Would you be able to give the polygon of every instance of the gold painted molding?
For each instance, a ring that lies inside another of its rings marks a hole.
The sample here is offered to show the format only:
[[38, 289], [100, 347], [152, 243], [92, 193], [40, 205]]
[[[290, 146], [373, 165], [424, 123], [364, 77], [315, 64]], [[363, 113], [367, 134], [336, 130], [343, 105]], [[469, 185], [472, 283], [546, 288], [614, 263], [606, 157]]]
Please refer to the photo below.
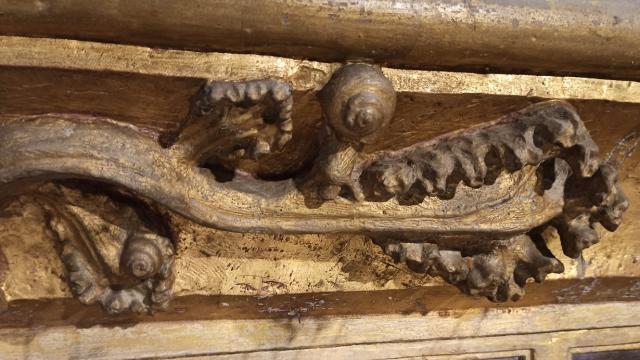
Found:
[[144, 0], [133, 2], [106, 0], [94, 4], [79, 0], [42, 1], [35, 4], [18, 0], [1, 0], [0, 34], [47, 37], [142, 45], [155, 47], [264, 54], [327, 61], [367, 60], [402, 68], [457, 69], [506, 73], [561, 74], [576, 74], [638, 80], [640, 76], [640, 24], [637, 19], [640, 8], [636, 0], [596, 1], [517, 0], [503, 1], [490, 0], [380, 1], [273, 0], [255, 1], [215, 0], [194, 0], [187, 3]]
[[[58, 39], [0, 36], [0, 66], [37, 67], [82, 70], [126, 72], [174, 77], [191, 77], [217, 80], [236, 81], [265, 78], [277, 78], [291, 83], [293, 91], [320, 90], [340, 65], [336, 63], [327, 63], [261, 55], [154, 49], [147, 47]], [[606, 100], [619, 102], [640, 103], [640, 81], [614, 80], [561, 76], [538, 76], [507, 74], [483, 74], [459, 72], [406, 70], [382, 67], [382, 71], [391, 81], [396, 91], [400, 93], [405, 92], [431, 94], [480, 94], [535, 97], [549, 99], [567, 99]]]

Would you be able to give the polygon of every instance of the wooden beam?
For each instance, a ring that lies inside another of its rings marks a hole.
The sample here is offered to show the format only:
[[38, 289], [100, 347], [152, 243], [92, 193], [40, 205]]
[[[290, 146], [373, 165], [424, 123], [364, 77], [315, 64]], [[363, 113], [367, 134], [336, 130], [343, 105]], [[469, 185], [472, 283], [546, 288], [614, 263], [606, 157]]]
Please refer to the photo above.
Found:
[[628, 349], [630, 344], [640, 344], [640, 302], [609, 303], [543, 306], [523, 309], [469, 309], [452, 316], [443, 316], [436, 312], [420, 315], [353, 316], [347, 317], [312, 317], [304, 319], [185, 321], [141, 323], [128, 326], [97, 326], [86, 328], [63, 326], [32, 328], [7, 328], [0, 331], [0, 354], [5, 358], [66, 358], [70, 357], [100, 359], [123, 358], [188, 358], [197, 356], [218, 357], [222, 359], [261, 359], [270, 357], [288, 359], [367, 359], [391, 357], [396, 358], [431, 355], [444, 355], [433, 359], [452, 359], [448, 355], [476, 353], [507, 352], [513, 355], [534, 355], [536, 359], [554, 360], [565, 359], [571, 349], [606, 345]]
[[293, 1], [271, 0], [267, 1], [199, 0], [184, 2], [160, 2], [152, 0], [129, 1], [107, 0], [96, 3], [77, 0], [26, 2], [19, 0], [0, 0], [0, 35], [40, 36], [143, 45], [156, 47], [258, 53], [325, 61], [342, 61], [352, 59], [365, 59], [398, 67], [518, 73], [578, 74], [640, 80], [640, 24], [636, 16], [640, 11], [640, 3], [634, 0], [596, 1], [511, 0], [507, 1], [480, 0], [471, 2], [461, 0], [449, 1], [333, 1], [315, 0]]

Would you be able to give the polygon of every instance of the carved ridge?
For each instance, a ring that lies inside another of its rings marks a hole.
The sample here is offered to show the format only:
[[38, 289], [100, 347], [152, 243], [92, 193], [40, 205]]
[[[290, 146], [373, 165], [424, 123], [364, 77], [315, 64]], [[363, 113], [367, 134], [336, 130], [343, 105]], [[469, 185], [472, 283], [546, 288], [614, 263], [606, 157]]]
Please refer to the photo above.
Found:
[[[374, 232], [403, 231], [439, 233], [453, 229], [455, 234], [474, 233], [503, 233], [507, 236], [528, 231], [560, 213], [558, 199], [539, 196], [529, 188], [523, 188], [521, 196], [528, 197], [534, 217], [517, 219], [507, 230], [489, 219], [499, 216], [501, 211], [508, 211], [508, 207], [488, 209], [476, 208], [471, 219], [464, 212], [459, 216], [454, 212], [444, 217], [438, 208], [440, 201], [426, 199], [419, 212], [408, 206], [396, 207], [393, 217], [382, 215], [376, 202], [353, 203], [340, 199], [323, 204], [320, 208], [308, 208], [304, 196], [297, 190], [293, 180], [266, 182], [240, 176], [228, 183], [220, 183], [206, 170], [181, 157], [183, 153], [173, 148], [163, 148], [134, 127], [99, 118], [57, 115], [56, 114], [3, 119], [0, 126], [0, 182], [5, 190], [9, 184], [34, 178], [42, 180], [54, 178], [90, 178], [120, 185], [143, 197], [151, 199], [198, 222], [219, 228], [234, 231], [270, 231], [295, 233], [352, 232], [369, 231]], [[505, 197], [501, 201], [506, 204], [512, 201], [514, 195], [504, 189], [487, 186], [473, 191], [494, 198]], [[519, 181], [517, 175], [505, 175], [504, 181]], [[136, 155], [122, 159], [123, 153]], [[31, 135], [27, 138], [18, 135], [25, 132]], [[89, 145], [87, 138], [98, 139]], [[262, 209], [258, 216], [254, 209]]]
[[419, 145], [392, 153], [384, 152], [376, 154], [365, 169], [359, 170], [364, 166], [360, 166], [354, 170], [361, 174], [358, 178], [374, 177], [374, 185], [382, 185], [383, 189], [373, 190], [373, 196], [379, 197], [398, 196], [403, 195], [410, 191], [422, 191], [427, 195], [435, 195], [451, 198], [461, 182], [470, 187], [474, 188], [493, 183], [500, 172], [504, 170], [510, 172], [519, 170], [528, 165], [537, 165], [550, 158], [559, 158], [569, 162], [578, 177], [589, 177], [599, 168], [598, 149], [578, 116], [570, 107], [558, 102], [542, 108], [534, 108], [512, 114], [497, 123], [475, 129], [469, 129], [457, 134], [450, 134], [429, 144]]

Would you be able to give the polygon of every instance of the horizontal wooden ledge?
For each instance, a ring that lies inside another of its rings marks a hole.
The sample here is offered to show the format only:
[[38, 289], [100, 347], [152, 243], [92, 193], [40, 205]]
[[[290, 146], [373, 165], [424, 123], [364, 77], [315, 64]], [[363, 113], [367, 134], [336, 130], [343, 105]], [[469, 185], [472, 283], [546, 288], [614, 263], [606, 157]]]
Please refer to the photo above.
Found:
[[[171, 77], [204, 78], [219, 80], [241, 80], [273, 77], [288, 81], [298, 91], [319, 90], [327, 82], [333, 72], [341, 64], [318, 62], [260, 55], [152, 49], [147, 47], [59, 39], [0, 36], [0, 66], [19, 67], [31, 67], [133, 73]], [[459, 72], [408, 70], [383, 68], [385, 75], [390, 78], [398, 92], [430, 94], [476, 94], [499, 95], [553, 99], [602, 100], [632, 103], [640, 103], [640, 82], [630, 81], [572, 77], [466, 73]]]
[[[8, 328], [0, 330], [0, 355], [21, 358], [27, 355], [37, 358], [66, 358], [70, 353], [79, 358], [119, 358], [125, 353], [130, 358], [147, 358], [244, 353], [290, 349], [326, 350], [330, 347], [357, 346], [358, 353], [367, 353], [366, 345], [375, 344], [389, 348], [394, 344], [404, 349], [405, 355], [414, 355], [420, 342], [455, 338], [458, 344], [476, 341], [475, 350], [488, 351], [476, 345], [479, 337], [499, 336], [514, 343], [506, 337], [520, 335], [541, 351], [548, 342], [563, 342], [564, 348], [589, 345], [599, 345], [596, 338], [587, 342], [573, 341], [563, 336], [547, 336], [559, 332], [577, 332], [578, 336], [589, 337], [588, 329], [606, 337], [608, 344], [638, 342], [638, 326], [640, 322], [640, 303], [636, 302], [538, 306], [534, 308], [493, 310], [469, 309], [454, 316], [444, 317], [439, 314], [332, 317], [272, 320], [224, 320], [142, 323], [116, 326], [108, 325], [81, 328], [70, 326], [42, 326], [22, 329]], [[614, 338], [609, 338], [613, 328], [620, 330]]]
[[[97, 326], [120, 326], [146, 323], [188, 321], [226, 321], [275, 320], [285, 322], [303, 322], [323, 318], [354, 318], [372, 316], [383, 318], [456, 318], [481, 313], [505, 314], [510, 313], [526, 313], [541, 307], [557, 306], [571, 309], [575, 306], [595, 306], [600, 303], [616, 303], [621, 309], [627, 304], [631, 307], [640, 305], [640, 293], [636, 290], [640, 283], [640, 277], [604, 277], [598, 278], [548, 280], [541, 284], [535, 283], [527, 284], [525, 296], [517, 302], [494, 303], [482, 297], [463, 296], [453, 285], [436, 285], [404, 289], [357, 291], [337, 291], [257, 295], [198, 295], [178, 296], [172, 301], [169, 309], [149, 316], [127, 313], [108, 315], [98, 305], [86, 306], [72, 298], [65, 298], [9, 301], [7, 308], [0, 313], [0, 329], [11, 328], [26, 328], [34, 326], [72, 326], [82, 328]], [[640, 325], [640, 311], [637, 318], [633, 324]], [[607, 322], [606, 317], [598, 321]]]
[[409, 68], [478, 71], [488, 68], [492, 72], [602, 76], [623, 79], [640, 79], [640, 23], [636, 15], [640, 12], [640, 4], [634, 0], [600, 1], [581, 0], [565, 1], [542, 0], [532, 1], [520, 0], [498, 1], [494, 0], [378, 1], [274, 0], [252, 1], [224, 0], [167, 1], [141, 0], [135, 1], [105, 0], [98, 2], [66, 0], [31, 2], [11, 0], [0, 0], [0, 34], [61, 38], [170, 48], [266, 54], [331, 62], [357, 58], [364, 58], [398, 67]]
[[[222, 354], [205, 354], [181, 356], [170, 359], [191, 360], [261, 360], [267, 358], [282, 360], [323, 360], [327, 359], [338, 360], [350, 360], [354, 359], [365, 360], [394, 359], [427, 359], [432, 360], [507, 359], [530, 360], [536, 359], [553, 360], [566, 360], [569, 354], [589, 352], [635, 350], [640, 349], [640, 327], [618, 327], [612, 328], [550, 332], [527, 334], [473, 337], [469, 338], [454, 338], [427, 340], [372, 343], [338, 346], [312, 347], [296, 349], [283, 349], [237, 352]], [[611, 344], [606, 346], [597, 346], [604, 343]]]

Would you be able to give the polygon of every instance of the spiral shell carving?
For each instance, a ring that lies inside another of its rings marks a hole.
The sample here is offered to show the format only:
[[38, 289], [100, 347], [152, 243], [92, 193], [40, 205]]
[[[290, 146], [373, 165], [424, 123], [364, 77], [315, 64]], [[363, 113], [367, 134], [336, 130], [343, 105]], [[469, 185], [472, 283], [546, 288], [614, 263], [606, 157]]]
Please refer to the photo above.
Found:
[[166, 309], [170, 301], [173, 281], [174, 249], [172, 241], [168, 238], [159, 234], [156, 229], [152, 231], [133, 209], [104, 195], [88, 195], [76, 190], [62, 186], [45, 186], [46, 197], [35, 194], [35, 200], [40, 203], [47, 214], [49, 231], [60, 245], [61, 252], [60, 256], [67, 270], [68, 280], [71, 290], [83, 304], [100, 304], [109, 313], [114, 314], [128, 311], [140, 313]]
[[139, 279], [147, 279], [157, 274], [163, 262], [163, 255], [157, 240], [152, 239], [150, 234], [136, 234], [132, 239], [128, 241], [121, 258], [121, 267], [130, 275]]
[[387, 125], [393, 116], [396, 104], [396, 94], [391, 83], [378, 68], [365, 64], [349, 64], [336, 71], [330, 81], [320, 94], [320, 98], [325, 119], [330, 127], [341, 140], [368, 143], [374, 140], [376, 131]]

